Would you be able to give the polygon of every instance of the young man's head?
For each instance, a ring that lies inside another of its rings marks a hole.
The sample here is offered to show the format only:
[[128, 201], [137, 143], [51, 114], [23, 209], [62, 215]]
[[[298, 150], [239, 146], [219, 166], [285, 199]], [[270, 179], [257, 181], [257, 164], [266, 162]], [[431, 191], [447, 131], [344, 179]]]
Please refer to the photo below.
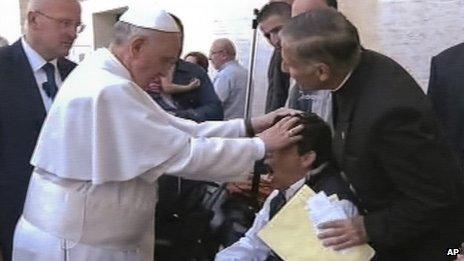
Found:
[[280, 47], [280, 41], [278, 35], [279, 32], [288, 21], [291, 17], [291, 6], [284, 2], [272, 2], [263, 6], [259, 13], [257, 20], [261, 31], [266, 38], [273, 47], [279, 49]]
[[298, 124], [303, 124], [304, 128], [301, 132], [303, 139], [297, 143], [275, 152], [267, 155], [266, 162], [272, 170], [273, 176], [272, 182], [274, 187], [278, 189], [285, 189], [302, 178], [306, 177], [308, 171], [318, 167], [322, 164], [331, 160], [332, 156], [332, 136], [330, 127], [319, 117], [315, 114], [311, 113], [306, 113], [298, 116], [300, 119]]

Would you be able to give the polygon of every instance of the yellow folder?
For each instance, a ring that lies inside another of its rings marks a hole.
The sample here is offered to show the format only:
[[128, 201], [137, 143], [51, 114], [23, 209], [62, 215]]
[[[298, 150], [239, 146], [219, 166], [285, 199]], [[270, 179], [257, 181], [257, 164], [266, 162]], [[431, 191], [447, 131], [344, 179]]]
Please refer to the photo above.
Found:
[[338, 261], [342, 260], [353, 261], [357, 261], [370, 260], [376, 252], [367, 244], [340, 251], [336, 251], [326, 248], [322, 245], [322, 241], [317, 238], [316, 230], [308, 215], [307, 204], [308, 199], [316, 194], [315, 192], [305, 185], [291, 199], [258, 234], [258, 235], [270, 248], [284, 260], [289, 261], [306, 261], [310, 260], [325, 261]]

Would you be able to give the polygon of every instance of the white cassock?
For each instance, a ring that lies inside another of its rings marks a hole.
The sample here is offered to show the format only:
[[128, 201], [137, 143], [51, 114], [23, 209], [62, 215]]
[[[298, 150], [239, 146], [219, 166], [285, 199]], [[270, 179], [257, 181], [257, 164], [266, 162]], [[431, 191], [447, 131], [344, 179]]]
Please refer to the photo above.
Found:
[[30, 261], [79, 260], [117, 261], [122, 260], [152, 260], [154, 241], [154, 212], [157, 195], [156, 179], [164, 173], [188, 178], [222, 182], [234, 180], [241, 174], [251, 170], [255, 161], [264, 157], [264, 143], [258, 138], [237, 138], [245, 135], [244, 120], [233, 120], [225, 122], [208, 122], [200, 124], [177, 118], [165, 112], [139, 87], [132, 81], [130, 73], [108, 49], [99, 49], [87, 58], [72, 72], [63, 85], [48, 115], [39, 138], [31, 162], [35, 167], [31, 179], [23, 213], [15, 231], [13, 259]]

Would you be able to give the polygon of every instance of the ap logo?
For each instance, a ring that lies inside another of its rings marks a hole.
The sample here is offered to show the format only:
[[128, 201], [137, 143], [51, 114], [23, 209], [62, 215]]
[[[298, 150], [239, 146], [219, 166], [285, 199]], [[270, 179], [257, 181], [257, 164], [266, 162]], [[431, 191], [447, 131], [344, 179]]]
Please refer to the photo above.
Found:
[[457, 256], [459, 254], [464, 254], [464, 243], [462, 243], [461, 246], [461, 248], [449, 248], [447, 251], [447, 256]]

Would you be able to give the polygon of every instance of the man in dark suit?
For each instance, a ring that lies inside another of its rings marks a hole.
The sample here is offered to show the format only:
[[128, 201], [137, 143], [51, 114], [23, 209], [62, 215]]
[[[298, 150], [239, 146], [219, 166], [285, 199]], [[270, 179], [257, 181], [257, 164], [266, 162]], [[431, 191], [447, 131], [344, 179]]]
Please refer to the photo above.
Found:
[[29, 162], [32, 153], [43, 121], [61, 83], [76, 65], [70, 61], [64, 59], [77, 35], [82, 29], [80, 22], [80, 4], [75, 1], [31, 0], [29, 4], [27, 16], [27, 30], [25, 36], [10, 46], [0, 49], [0, 239], [4, 261], [10, 261], [13, 235], [16, 223], [21, 214], [32, 168]]
[[462, 169], [464, 166], [464, 42], [444, 51], [432, 58], [431, 65], [428, 93], [438, 118], [441, 123], [447, 139], [449, 143], [456, 153]]
[[375, 260], [447, 260], [447, 248], [457, 248], [464, 235], [461, 231], [464, 183], [456, 162], [440, 131], [429, 101], [412, 77], [396, 62], [378, 53], [361, 48], [357, 30], [343, 15], [331, 9], [321, 9], [302, 14], [292, 19], [281, 31], [283, 66], [304, 90], [327, 89], [333, 91], [334, 129], [334, 153], [338, 164], [356, 192], [363, 214], [350, 219], [329, 222], [321, 226], [322, 232], [319, 236], [325, 245], [338, 250], [369, 242], [376, 251]]
[[265, 110], [265, 112], [269, 112], [284, 106], [287, 99], [290, 82], [289, 75], [281, 71], [281, 60], [282, 62], [280, 41], [278, 35], [278, 33], [291, 17], [291, 5], [284, 2], [272, 2], [263, 6], [259, 12], [257, 20], [259, 24], [259, 28], [267, 40], [274, 48], [274, 50], [268, 68], [268, 86]]

